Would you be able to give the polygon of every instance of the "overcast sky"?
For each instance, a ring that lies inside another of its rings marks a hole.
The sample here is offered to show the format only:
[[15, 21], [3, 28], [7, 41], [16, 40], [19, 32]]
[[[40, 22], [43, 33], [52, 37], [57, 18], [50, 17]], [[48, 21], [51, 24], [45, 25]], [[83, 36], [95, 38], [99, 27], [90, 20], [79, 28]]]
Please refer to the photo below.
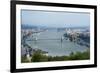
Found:
[[39, 26], [56, 27], [81, 27], [90, 26], [90, 14], [88, 13], [82, 13], [68, 12], [60, 12], [46, 11], [39, 11], [25, 10], [21, 10], [21, 14], [22, 18], [21, 16], [22, 20], [21, 18], [22, 24], [34, 25]]

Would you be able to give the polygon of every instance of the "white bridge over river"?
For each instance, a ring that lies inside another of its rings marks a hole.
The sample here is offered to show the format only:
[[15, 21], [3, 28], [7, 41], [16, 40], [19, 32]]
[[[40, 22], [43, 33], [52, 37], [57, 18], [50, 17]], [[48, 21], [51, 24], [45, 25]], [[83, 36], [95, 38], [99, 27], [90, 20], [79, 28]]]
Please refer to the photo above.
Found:
[[25, 40], [29, 41], [33, 41], [42, 40], [61, 40], [61, 43], [64, 38], [63, 35], [65, 33], [57, 32], [57, 30], [55, 34], [55, 32], [50, 32], [53, 30], [49, 31], [47, 30], [44, 30], [40, 31], [28, 31], [28, 32], [25, 36], [28, 38]]

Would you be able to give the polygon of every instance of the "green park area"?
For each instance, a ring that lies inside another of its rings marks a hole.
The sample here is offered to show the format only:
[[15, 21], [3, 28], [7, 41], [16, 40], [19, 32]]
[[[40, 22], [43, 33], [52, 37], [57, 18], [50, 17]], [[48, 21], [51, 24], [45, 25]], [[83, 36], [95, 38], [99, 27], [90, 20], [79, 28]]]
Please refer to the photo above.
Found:
[[67, 56], [66, 55], [62, 56], [50, 56], [45, 54], [40, 50], [38, 50], [34, 52], [31, 57], [31, 61], [28, 60], [26, 56], [22, 56], [21, 58], [21, 62], [24, 63], [37, 62], [43, 62], [56, 61], [66, 61], [79, 60], [86, 60], [90, 59], [90, 52], [91, 51], [87, 50], [83, 52], [74, 52], [76, 53], [72, 52]]

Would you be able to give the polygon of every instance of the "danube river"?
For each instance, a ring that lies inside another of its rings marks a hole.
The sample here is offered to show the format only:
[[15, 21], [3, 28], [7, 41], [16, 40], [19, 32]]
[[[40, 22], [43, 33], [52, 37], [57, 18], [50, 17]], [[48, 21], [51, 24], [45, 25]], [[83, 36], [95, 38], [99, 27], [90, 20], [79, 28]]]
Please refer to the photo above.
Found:
[[[72, 52], [82, 51], [80, 52], [82, 52], [90, 48], [83, 45], [80, 45], [75, 42], [72, 42], [68, 40], [64, 39], [63, 34], [67, 31], [63, 31], [51, 30], [47, 30], [49, 31], [45, 31], [35, 34], [33, 33], [31, 37], [29, 37], [26, 41], [27, 44], [34, 49], [38, 49], [48, 52], [48, 55], [53, 56], [59, 56], [68, 55]], [[24, 51], [24, 49], [22, 49], [22, 54]]]

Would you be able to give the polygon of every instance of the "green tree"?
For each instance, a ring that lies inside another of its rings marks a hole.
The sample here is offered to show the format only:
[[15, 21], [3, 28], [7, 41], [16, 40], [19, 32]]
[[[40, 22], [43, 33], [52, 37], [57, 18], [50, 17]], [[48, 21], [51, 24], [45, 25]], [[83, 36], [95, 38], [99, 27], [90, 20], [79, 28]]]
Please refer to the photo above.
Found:
[[37, 51], [33, 53], [32, 58], [32, 62], [41, 62], [48, 61], [48, 57], [46, 55], [45, 56], [41, 50], [37, 50]]

